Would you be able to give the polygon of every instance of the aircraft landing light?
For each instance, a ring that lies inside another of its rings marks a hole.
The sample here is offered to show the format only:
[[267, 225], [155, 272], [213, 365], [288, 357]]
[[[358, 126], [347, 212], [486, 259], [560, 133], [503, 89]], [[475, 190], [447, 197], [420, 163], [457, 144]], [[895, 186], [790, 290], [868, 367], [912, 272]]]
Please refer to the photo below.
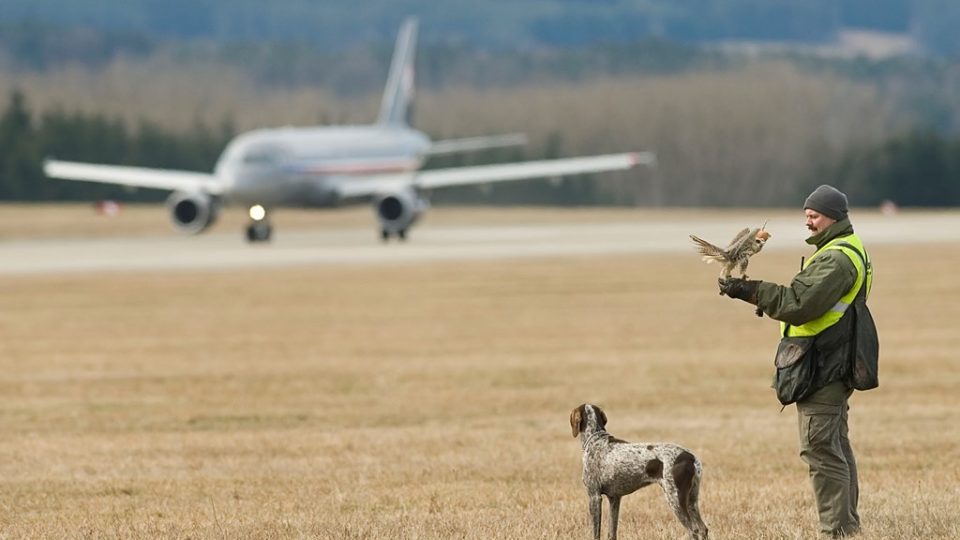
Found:
[[263, 220], [266, 216], [266, 211], [263, 206], [258, 204], [250, 207], [249, 211], [249, 215], [251, 219], [255, 221], [259, 221]]

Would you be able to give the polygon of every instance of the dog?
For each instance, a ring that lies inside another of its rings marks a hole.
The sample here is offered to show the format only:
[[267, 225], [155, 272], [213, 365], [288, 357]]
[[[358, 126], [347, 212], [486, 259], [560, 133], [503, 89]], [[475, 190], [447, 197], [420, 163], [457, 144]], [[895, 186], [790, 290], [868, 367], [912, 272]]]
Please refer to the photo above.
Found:
[[583, 481], [588, 493], [594, 540], [600, 540], [602, 495], [607, 497], [610, 511], [608, 539], [616, 540], [620, 498], [655, 482], [663, 489], [668, 503], [681, 523], [688, 531], [690, 540], [708, 540], [708, 530], [699, 513], [698, 501], [702, 472], [701, 463], [693, 453], [677, 445], [668, 443], [630, 443], [611, 436], [605, 429], [608, 417], [600, 407], [590, 404], [583, 404], [571, 410], [570, 421], [573, 437], [580, 437], [583, 450]]

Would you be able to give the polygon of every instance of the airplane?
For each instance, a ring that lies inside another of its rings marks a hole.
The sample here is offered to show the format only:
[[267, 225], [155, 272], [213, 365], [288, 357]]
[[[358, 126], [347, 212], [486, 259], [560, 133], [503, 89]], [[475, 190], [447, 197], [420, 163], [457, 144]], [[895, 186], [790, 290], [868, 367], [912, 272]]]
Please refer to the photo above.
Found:
[[434, 141], [410, 125], [414, 93], [414, 58], [418, 21], [410, 17], [401, 24], [378, 116], [373, 125], [290, 127], [252, 130], [238, 135], [227, 144], [211, 173], [86, 163], [46, 159], [43, 167], [49, 178], [103, 183], [171, 191], [166, 203], [175, 229], [188, 234], [198, 234], [212, 225], [224, 203], [246, 205], [250, 219], [245, 236], [250, 243], [268, 241], [273, 233], [268, 210], [281, 207], [332, 207], [353, 202], [372, 201], [382, 240], [388, 241], [392, 235], [404, 241], [408, 230], [429, 207], [427, 195], [434, 188], [539, 178], [558, 178], [569, 175], [628, 169], [641, 164], [653, 166], [657, 158], [649, 151], [430, 170], [420, 170], [426, 160], [435, 155], [522, 144], [526, 139], [519, 134]]

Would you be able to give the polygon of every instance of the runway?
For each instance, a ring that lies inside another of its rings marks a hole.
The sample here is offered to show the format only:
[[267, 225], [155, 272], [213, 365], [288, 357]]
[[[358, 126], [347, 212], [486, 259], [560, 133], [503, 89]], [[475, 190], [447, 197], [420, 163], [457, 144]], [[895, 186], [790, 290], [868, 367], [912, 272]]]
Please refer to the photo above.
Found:
[[[118, 236], [90, 239], [76, 238], [8, 239], [0, 242], [0, 274], [7, 275], [174, 270], [213, 270], [347, 264], [409, 264], [433, 261], [631, 254], [676, 253], [693, 250], [688, 237], [692, 233], [718, 244], [725, 244], [741, 228], [751, 224], [760, 212], [704, 212], [705, 217], [698, 217], [697, 211], [687, 210], [675, 213], [659, 211], [649, 216], [638, 210], [636, 219], [625, 219], [623, 212], [612, 214], [611, 220], [597, 219], [565, 223], [557, 221], [501, 224], [496, 222], [428, 223], [412, 229], [409, 242], [384, 244], [376, 238], [374, 223], [364, 226], [353, 224], [316, 230], [277, 230], [271, 243], [251, 246], [235, 231], [218, 230], [193, 237], [168, 234], [137, 236]], [[854, 216], [855, 228], [867, 244], [960, 242], [960, 212], [904, 212], [890, 216], [872, 212]], [[806, 234], [800, 213], [777, 211], [766, 226], [773, 236], [766, 249], [801, 249]]]

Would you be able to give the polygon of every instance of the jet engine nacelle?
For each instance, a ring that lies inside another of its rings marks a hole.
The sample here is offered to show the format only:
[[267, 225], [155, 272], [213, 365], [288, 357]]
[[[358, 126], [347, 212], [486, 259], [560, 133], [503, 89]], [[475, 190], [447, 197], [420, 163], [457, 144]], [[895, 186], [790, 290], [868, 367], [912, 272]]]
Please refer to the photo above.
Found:
[[428, 201], [413, 190], [409, 189], [381, 195], [374, 200], [374, 207], [381, 229], [385, 236], [393, 234], [403, 237], [408, 229], [429, 206]]
[[203, 231], [215, 222], [219, 211], [219, 201], [204, 192], [173, 192], [167, 200], [167, 206], [171, 216], [172, 223], [177, 230], [189, 234], [196, 234]]

